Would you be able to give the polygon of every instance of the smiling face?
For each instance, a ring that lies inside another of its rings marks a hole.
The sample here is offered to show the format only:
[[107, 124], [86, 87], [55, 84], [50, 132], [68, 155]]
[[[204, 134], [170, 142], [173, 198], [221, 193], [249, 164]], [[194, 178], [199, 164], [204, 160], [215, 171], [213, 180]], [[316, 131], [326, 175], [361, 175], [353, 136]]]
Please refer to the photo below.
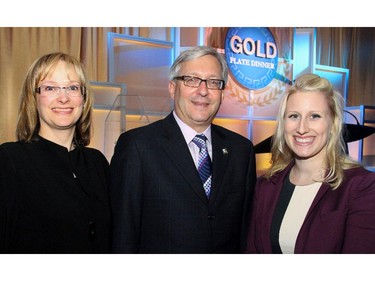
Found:
[[284, 128], [284, 136], [287, 144], [294, 154], [297, 159], [311, 159], [322, 162], [324, 161], [325, 153], [325, 148], [328, 142], [333, 122], [326, 98], [323, 92], [297, 92], [290, 95], [287, 100], [284, 118], [285, 125]]
[[[210, 125], [216, 114], [220, 106], [223, 99], [223, 90], [218, 90], [208, 89], [205, 82], [201, 82], [200, 86], [197, 88], [185, 86], [183, 81], [179, 80], [174, 80], [169, 82], [169, 90], [171, 98], [174, 100], [174, 109], [178, 117], [186, 124], [198, 132], [202, 132]], [[205, 55], [194, 60], [188, 61], [183, 63], [179, 74], [181, 76], [194, 76], [203, 79], [222, 79], [221, 74], [221, 68], [219, 63], [216, 58], [211, 55]]]
[[[51, 135], [56, 135], [56, 133], [63, 131], [73, 134], [75, 129], [75, 125], [82, 115], [84, 99], [83, 96], [70, 97], [62, 88], [57, 96], [46, 96], [42, 94], [37, 94], [37, 102], [40, 124], [40, 129], [39, 133], [41, 136], [49, 139]], [[51, 73], [38, 83], [38, 87], [43, 86], [56, 86], [63, 87], [75, 85], [80, 85], [79, 79], [73, 67], [69, 67], [67, 63], [63, 61], [59, 61], [58, 63]]]

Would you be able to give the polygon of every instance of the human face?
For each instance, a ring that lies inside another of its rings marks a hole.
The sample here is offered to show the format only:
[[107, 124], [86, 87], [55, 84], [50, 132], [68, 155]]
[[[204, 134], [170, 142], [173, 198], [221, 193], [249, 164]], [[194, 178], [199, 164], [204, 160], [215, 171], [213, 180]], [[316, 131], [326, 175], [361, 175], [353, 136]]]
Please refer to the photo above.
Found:
[[[37, 105], [39, 114], [40, 126], [39, 134], [43, 137], [50, 139], [52, 135], [56, 135], [56, 133], [64, 131], [73, 134], [75, 129], [75, 126], [82, 114], [84, 100], [83, 96], [71, 97], [61, 88], [59, 95], [56, 97], [43, 96], [37, 93]], [[37, 86], [63, 86], [80, 85], [78, 76], [74, 70], [74, 68], [68, 67], [67, 63], [63, 61], [59, 61], [55, 69], [43, 80], [41, 80]]]
[[[223, 90], [216, 90], [208, 89], [205, 82], [202, 82], [198, 88], [189, 87], [184, 85], [183, 81], [178, 81], [174, 80], [169, 83], [169, 90], [171, 98], [174, 100], [174, 109], [178, 117], [186, 124], [198, 132], [202, 132], [210, 125], [216, 114], [220, 106], [223, 99]], [[194, 60], [182, 63], [182, 66], [179, 75], [184, 76], [195, 76], [204, 79], [222, 79], [221, 74], [221, 66], [215, 57], [211, 55], [206, 55]]]
[[333, 122], [324, 93], [318, 92], [297, 92], [290, 95], [287, 101], [284, 119], [285, 122], [284, 135], [286, 142], [289, 147], [294, 153], [297, 159], [315, 159], [318, 161], [324, 162], [325, 150], [331, 130]]

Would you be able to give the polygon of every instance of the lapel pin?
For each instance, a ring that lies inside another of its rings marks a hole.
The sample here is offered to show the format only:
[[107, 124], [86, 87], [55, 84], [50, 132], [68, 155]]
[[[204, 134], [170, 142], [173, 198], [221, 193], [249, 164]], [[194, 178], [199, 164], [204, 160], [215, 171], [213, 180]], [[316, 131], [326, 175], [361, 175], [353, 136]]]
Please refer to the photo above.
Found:
[[228, 148], [223, 148], [222, 151], [223, 155], [225, 155], [229, 154], [229, 153], [227, 149]]

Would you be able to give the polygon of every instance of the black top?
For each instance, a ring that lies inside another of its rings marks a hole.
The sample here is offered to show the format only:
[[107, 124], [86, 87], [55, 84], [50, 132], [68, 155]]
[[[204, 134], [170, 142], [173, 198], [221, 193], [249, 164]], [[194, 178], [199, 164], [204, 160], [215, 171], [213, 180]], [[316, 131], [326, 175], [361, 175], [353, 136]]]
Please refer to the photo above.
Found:
[[287, 209], [291, 198], [295, 189], [295, 185], [291, 183], [289, 179], [289, 174], [285, 178], [282, 188], [273, 216], [270, 235], [272, 246], [272, 252], [278, 254], [282, 254], [281, 248], [279, 242], [279, 233], [282, 222]]
[[109, 180], [109, 164], [103, 154], [98, 150], [86, 147], [78, 147], [70, 152], [64, 147], [56, 144], [40, 137], [28, 143], [20, 142], [5, 143], [0, 146], [0, 253], [108, 253], [110, 249], [111, 216], [107, 191]]

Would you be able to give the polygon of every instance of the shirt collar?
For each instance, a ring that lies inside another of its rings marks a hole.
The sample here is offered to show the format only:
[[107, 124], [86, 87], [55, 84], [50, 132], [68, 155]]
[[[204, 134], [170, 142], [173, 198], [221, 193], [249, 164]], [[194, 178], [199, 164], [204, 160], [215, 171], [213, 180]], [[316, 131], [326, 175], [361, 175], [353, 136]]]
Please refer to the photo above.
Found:
[[206, 130], [201, 133], [196, 132], [196, 131], [186, 124], [179, 118], [175, 112], [174, 110], [173, 113], [174, 117], [182, 132], [184, 137], [187, 144], [189, 144], [197, 134], [204, 134], [209, 142], [212, 143], [211, 138], [211, 125], [209, 125], [206, 129]]

